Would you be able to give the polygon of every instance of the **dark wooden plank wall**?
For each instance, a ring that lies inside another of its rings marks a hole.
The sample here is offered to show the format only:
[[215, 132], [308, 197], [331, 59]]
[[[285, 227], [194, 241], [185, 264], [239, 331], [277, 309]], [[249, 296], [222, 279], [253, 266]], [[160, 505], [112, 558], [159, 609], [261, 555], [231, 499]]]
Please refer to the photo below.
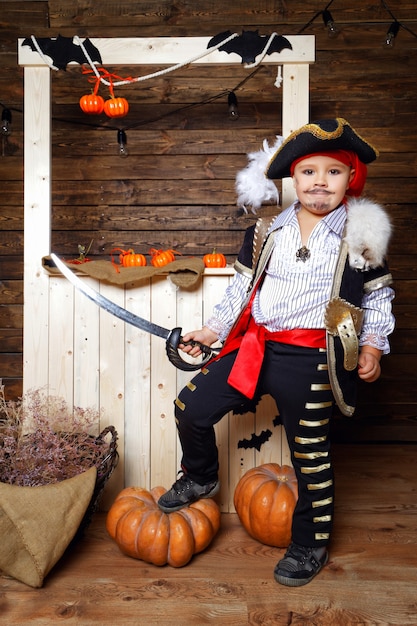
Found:
[[[23, 234], [23, 174], [22, 69], [16, 66], [16, 39], [34, 34], [39, 37], [74, 36], [120, 37], [213, 35], [226, 30], [259, 29], [259, 33], [315, 34], [318, 60], [311, 68], [311, 118], [344, 116], [381, 150], [380, 160], [370, 166], [366, 193], [386, 206], [396, 227], [390, 250], [390, 265], [395, 278], [397, 329], [392, 338], [392, 355], [384, 360], [383, 377], [377, 384], [361, 386], [361, 399], [355, 420], [336, 419], [335, 438], [416, 441], [416, 394], [417, 313], [416, 248], [414, 239], [416, 182], [416, 87], [417, 7], [411, 0], [387, 4], [402, 25], [393, 50], [381, 46], [392, 17], [383, 4], [353, 0], [347, 5], [336, 0], [330, 8], [341, 32], [337, 39], [329, 39], [320, 15], [307, 29], [306, 25], [325, 5], [314, 1], [275, 2], [271, 0], [229, 3], [182, 1], [105, 2], [54, 0], [47, 2], [2, 2], [0, 72], [1, 103], [13, 110], [13, 131], [0, 162], [2, 174], [0, 264], [0, 369], [9, 397], [21, 394], [22, 372]], [[77, 255], [77, 244], [87, 245], [93, 240], [91, 255], [108, 258], [112, 247], [131, 247], [146, 254], [151, 247], [175, 249], [185, 255], [202, 255], [216, 246], [233, 262], [245, 229], [256, 217], [243, 214], [235, 204], [234, 177], [246, 161], [246, 153], [259, 148], [264, 137], [272, 140], [281, 127], [281, 91], [274, 87], [275, 70], [265, 66], [253, 72], [241, 67], [191, 66], [158, 78], [119, 88], [116, 94], [129, 98], [130, 114], [118, 123], [103, 116], [97, 118], [84, 115], [78, 107], [79, 97], [91, 89], [79, 66], [53, 73], [53, 249], [68, 256]], [[240, 119], [231, 122], [227, 112], [227, 92], [237, 87]], [[117, 127], [126, 127], [129, 157], [122, 160], [117, 153]], [[159, 67], [107, 68], [122, 77], [149, 74]], [[264, 207], [261, 214], [274, 212], [276, 207]]]

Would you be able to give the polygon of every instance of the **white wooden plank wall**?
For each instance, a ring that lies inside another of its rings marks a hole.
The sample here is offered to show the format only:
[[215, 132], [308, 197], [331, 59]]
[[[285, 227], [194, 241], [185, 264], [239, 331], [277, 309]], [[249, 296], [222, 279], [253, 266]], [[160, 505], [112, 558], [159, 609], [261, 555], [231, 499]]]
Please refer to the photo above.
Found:
[[[118, 431], [119, 464], [107, 487], [102, 503], [106, 510], [122, 487], [133, 485], [149, 488], [158, 485], [170, 487], [180, 467], [181, 451], [174, 422], [173, 403], [179, 391], [196, 373], [180, 371], [170, 363], [165, 353], [165, 341], [127, 324], [104, 311], [74, 289], [65, 278], [50, 276], [49, 281], [49, 335], [45, 357], [49, 361], [48, 394], [61, 396], [72, 406], [99, 408], [103, 412], [97, 432], [111, 423]], [[233, 269], [227, 268], [223, 270], [207, 270], [197, 288], [181, 290], [165, 277], [159, 277], [140, 285], [121, 287], [100, 283], [88, 277], [82, 278], [107, 297], [140, 316], [168, 328], [181, 327], [185, 332], [200, 327], [222, 295], [233, 274]], [[286, 447], [282, 441], [281, 428], [274, 428], [272, 423], [277, 411], [271, 397], [264, 397], [256, 414], [228, 415], [215, 427], [219, 449], [221, 488], [219, 502], [223, 511], [233, 511], [233, 495], [236, 484], [246, 470], [263, 462], [288, 462]], [[238, 448], [238, 441], [269, 428], [274, 434], [259, 450]]]
[[[176, 370], [166, 358], [164, 341], [128, 326], [104, 312], [82, 295], [75, 293], [64, 278], [48, 276], [41, 266], [41, 259], [50, 253], [51, 211], [51, 134], [50, 71], [44, 59], [18, 40], [18, 63], [24, 67], [25, 133], [24, 204], [25, 208], [24, 283], [24, 391], [43, 387], [48, 393], [63, 396], [70, 405], [104, 409], [99, 430], [112, 423], [118, 431], [120, 463], [107, 488], [102, 508], [107, 508], [123, 485], [170, 486], [179, 467], [180, 452], [173, 416], [173, 402], [179, 390], [192, 375]], [[169, 328], [180, 326], [186, 331], [199, 327], [223, 292], [233, 271], [227, 270], [206, 271], [201, 285], [195, 290], [180, 290], [167, 280], [159, 278], [139, 287], [128, 286], [123, 289], [84, 278], [110, 298], [139, 315]], [[273, 428], [272, 423], [276, 410], [270, 398], [264, 398], [255, 415], [227, 416], [216, 427], [219, 449], [222, 487], [220, 498], [222, 511], [233, 511], [233, 494], [236, 483], [247, 469], [268, 461], [289, 462], [289, 453], [280, 428]], [[291, 130], [308, 121], [309, 83], [309, 64], [315, 63], [314, 36], [288, 36], [293, 49], [266, 56], [262, 63], [283, 65], [282, 132], [285, 137]], [[102, 53], [104, 65], [160, 63], [170, 65], [188, 59], [206, 49], [208, 38], [172, 38], [140, 39], [94, 39], [94, 43]], [[274, 433], [260, 451], [237, 448], [238, 441], [268, 428]], [[200, 62], [226, 64], [241, 63], [240, 57], [222, 52], [213, 52]], [[289, 181], [283, 181], [282, 206], [287, 206], [293, 199], [294, 191]]]

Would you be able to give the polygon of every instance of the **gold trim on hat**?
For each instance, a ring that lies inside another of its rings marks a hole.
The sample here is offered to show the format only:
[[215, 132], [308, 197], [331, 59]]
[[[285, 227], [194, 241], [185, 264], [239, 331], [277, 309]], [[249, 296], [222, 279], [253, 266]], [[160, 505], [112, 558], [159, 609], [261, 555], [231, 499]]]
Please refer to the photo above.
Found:
[[315, 137], [323, 141], [337, 139], [343, 135], [344, 127], [349, 127], [352, 131], [359, 139], [373, 150], [376, 156], [379, 156], [379, 151], [369, 142], [365, 139], [343, 118], [334, 118], [337, 123], [337, 127], [332, 131], [323, 130], [318, 124], [312, 123], [308, 123], [291, 133], [283, 142], [279, 148], [278, 153], [289, 142], [293, 140], [300, 135], [308, 132]]

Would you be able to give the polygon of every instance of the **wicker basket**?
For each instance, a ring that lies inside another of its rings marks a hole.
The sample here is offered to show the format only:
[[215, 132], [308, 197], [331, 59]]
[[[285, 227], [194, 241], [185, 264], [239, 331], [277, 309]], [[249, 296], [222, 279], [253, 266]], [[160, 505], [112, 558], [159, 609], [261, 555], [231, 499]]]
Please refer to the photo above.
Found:
[[[99, 459], [95, 460], [94, 464], [97, 468], [97, 475], [95, 488], [91, 500], [74, 539], [78, 539], [83, 533], [90, 523], [94, 514], [97, 510], [99, 506], [101, 497], [106, 484], [117, 465], [119, 457], [117, 450], [117, 439], [118, 437], [116, 429], [110, 425], [104, 429], [96, 438], [96, 442], [103, 444], [103, 452]], [[107, 445], [105, 440], [108, 435], [112, 435]]]

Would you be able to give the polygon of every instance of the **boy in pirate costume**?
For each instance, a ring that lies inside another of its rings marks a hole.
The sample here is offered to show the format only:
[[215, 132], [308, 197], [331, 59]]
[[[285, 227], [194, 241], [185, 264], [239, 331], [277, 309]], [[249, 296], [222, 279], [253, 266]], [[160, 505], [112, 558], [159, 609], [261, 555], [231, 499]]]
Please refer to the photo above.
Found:
[[[161, 510], [170, 512], [218, 492], [218, 457], [213, 426], [229, 411], [240, 413], [254, 407], [262, 395], [269, 394], [274, 398], [285, 429], [298, 482], [299, 496], [292, 521], [292, 542], [273, 572], [277, 582], [290, 586], [300, 586], [309, 582], [327, 562], [334, 507], [334, 488], [330, 451], [329, 426], [334, 403], [346, 416], [354, 413], [357, 378], [373, 383], [380, 376], [380, 356], [389, 352], [388, 336], [393, 330], [391, 277], [385, 259], [390, 233], [390, 223], [383, 209], [375, 203], [359, 198], [366, 180], [366, 165], [379, 155], [343, 118], [311, 122], [291, 134], [271, 157], [266, 170], [267, 180], [292, 176], [297, 200], [270, 222], [265, 237], [262, 233], [262, 219], [248, 229], [235, 266], [236, 276], [202, 329], [185, 334], [184, 341], [196, 340], [210, 345], [219, 340], [223, 342], [222, 351], [181, 392], [175, 402], [175, 415], [182, 448], [182, 475], [159, 501]], [[186, 346], [183, 350], [195, 356], [200, 353], [198, 346]]]

